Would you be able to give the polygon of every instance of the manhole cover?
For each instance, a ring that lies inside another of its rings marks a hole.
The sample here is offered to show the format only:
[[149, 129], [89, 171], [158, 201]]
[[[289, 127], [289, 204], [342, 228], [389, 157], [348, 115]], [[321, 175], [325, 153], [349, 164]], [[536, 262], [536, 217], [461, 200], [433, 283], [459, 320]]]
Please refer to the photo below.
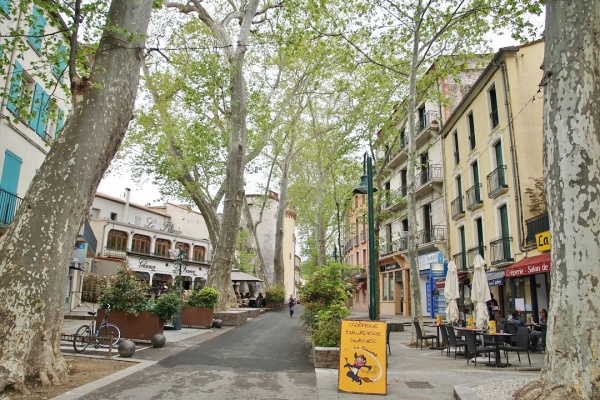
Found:
[[408, 387], [413, 389], [428, 388], [433, 388], [433, 387], [429, 382], [425, 381], [413, 381], [409, 382], [405, 382], [405, 383]]

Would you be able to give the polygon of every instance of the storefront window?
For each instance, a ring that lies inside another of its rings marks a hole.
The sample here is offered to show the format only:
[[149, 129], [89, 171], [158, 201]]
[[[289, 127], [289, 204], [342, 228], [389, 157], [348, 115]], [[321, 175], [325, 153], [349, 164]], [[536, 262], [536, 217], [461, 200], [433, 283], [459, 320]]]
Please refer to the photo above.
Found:
[[384, 274], [382, 275], [383, 279], [383, 283], [382, 294], [383, 298], [382, 299], [383, 301], [387, 301], [388, 299], [388, 287], [389, 287], [387, 278], [388, 274]]
[[389, 300], [392, 301], [395, 299], [395, 291], [394, 276], [394, 272], [392, 272], [388, 274], [389, 284]]

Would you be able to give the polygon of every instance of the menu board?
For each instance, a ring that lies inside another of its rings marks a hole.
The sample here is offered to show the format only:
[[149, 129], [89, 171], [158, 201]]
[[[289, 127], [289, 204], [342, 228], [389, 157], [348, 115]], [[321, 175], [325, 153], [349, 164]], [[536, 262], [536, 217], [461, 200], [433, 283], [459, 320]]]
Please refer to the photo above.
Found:
[[338, 372], [338, 387], [340, 391], [354, 393], [377, 394], [386, 394], [387, 386], [387, 369], [386, 334], [387, 322], [363, 320], [343, 320], [341, 328], [340, 360]]

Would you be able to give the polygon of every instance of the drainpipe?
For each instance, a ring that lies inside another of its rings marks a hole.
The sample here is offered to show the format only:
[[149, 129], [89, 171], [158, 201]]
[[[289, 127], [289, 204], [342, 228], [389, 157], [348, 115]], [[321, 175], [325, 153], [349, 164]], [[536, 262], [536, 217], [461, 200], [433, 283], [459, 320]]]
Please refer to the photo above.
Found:
[[124, 196], [125, 198], [125, 203], [124, 208], [122, 221], [125, 223], [129, 223], [128, 216], [129, 207], [130, 203], [130, 189], [126, 187]]
[[522, 200], [520, 186], [520, 179], [515, 146], [513, 120], [512, 111], [510, 105], [508, 85], [508, 80], [505, 62], [501, 62], [499, 66], [502, 72], [503, 87], [505, 98], [505, 106], [508, 119], [508, 125], [507, 125], [509, 132], [511, 160], [513, 165], [513, 175], [515, 195], [515, 200], [518, 223], [518, 227], [517, 232], [519, 249], [522, 253], [525, 252], [523, 245], [522, 235], [523, 225]]

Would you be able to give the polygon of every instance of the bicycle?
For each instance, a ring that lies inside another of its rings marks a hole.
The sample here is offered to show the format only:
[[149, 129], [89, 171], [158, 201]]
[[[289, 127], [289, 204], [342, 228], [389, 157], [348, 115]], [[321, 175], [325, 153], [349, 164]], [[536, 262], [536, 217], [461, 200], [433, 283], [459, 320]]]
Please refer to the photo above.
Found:
[[[121, 334], [120, 330], [117, 325], [108, 322], [108, 315], [110, 312], [110, 304], [107, 304], [105, 311], [104, 317], [97, 330], [94, 332], [94, 321], [93, 319], [89, 325], [83, 325], [77, 330], [73, 344], [74, 349], [77, 353], [81, 353], [87, 348], [89, 344], [93, 342], [95, 348], [102, 347], [109, 347], [111, 336], [113, 340], [112, 345], [114, 346], [118, 344]], [[89, 315], [94, 316], [96, 315], [96, 311], [88, 311]]]

